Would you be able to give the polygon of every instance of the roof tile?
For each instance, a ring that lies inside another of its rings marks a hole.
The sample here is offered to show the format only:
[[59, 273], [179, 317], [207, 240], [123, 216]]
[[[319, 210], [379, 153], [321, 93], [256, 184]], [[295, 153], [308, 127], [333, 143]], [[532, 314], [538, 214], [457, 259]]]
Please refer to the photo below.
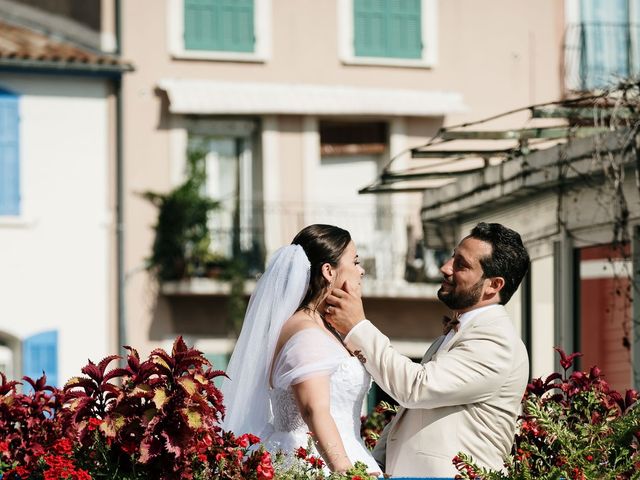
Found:
[[29, 62], [29, 66], [33, 66], [39, 62], [49, 65], [53, 63], [61, 67], [67, 66], [77, 69], [81, 67], [87, 70], [91, 70], [95, 67], [109, 66], [111, 70], [128, 71], [133, 69], [132, 65], [122, 60], [116, 56], [100, 52], [95, 52], [60, 39], [56, 39], [51, 36], [20, 26], [0, 21], [0, 64], [3, 59], [15, 61], [16, 66], [20, 66], [20, 61]]

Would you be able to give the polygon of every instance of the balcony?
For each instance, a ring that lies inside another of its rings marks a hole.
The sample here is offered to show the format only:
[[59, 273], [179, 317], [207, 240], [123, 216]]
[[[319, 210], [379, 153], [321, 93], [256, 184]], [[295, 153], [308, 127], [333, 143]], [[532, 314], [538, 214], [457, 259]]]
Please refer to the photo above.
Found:
[[[164, 295], [173, 296], [228, 296], [231, 291], [229, 269], [234, 260], [242, 260], [245, 275], [244, 292], [246, 296], [252, 292], [256, 281], [264, 269], [264, 259], [269, 257], [275, 249], [289, 241], [298, 230], [311, 223], [327, 223], [341, 226], [349, 230], [358, 248], [361, 263], [366, 272], [363, 288], [363, 296], [382, 298], [435, 298], [438, 286], [435, 282], [439, 277], [438, 267], [443, 258], [436, 252], [425, 249], [414, 225], [419, 225], [418, 211], [412, 212], [408, 209], [379, 205], [314, 205], [310, 206], [275, 204], [251, 205], [251, 215], [244, 215], [241, 202], [240, 215], [235, 218], [253, 218], [252, 224], [236, 220], [236, 228], [227, 228], [233, 224], [233, 212], [217, 211], [211, 218], [209, 229], [211, 238], [210, 257], [219, 259], [215, 262], [202, 261], [197, 268], [191, 269], [193, 275], [162, 282], [161, 290]], [[267, 246], [266, 236], [279, 232], [281, 239], [272, 240], [273, 245]]]
[[640, 25], [632, 23], [580, 23], [569, 25], [565, 33], [564, 60], [565, 86], [569, 91], [588, 91], [599, 90], [610, 87], [623, 80], [639, 74], [640, 68]]

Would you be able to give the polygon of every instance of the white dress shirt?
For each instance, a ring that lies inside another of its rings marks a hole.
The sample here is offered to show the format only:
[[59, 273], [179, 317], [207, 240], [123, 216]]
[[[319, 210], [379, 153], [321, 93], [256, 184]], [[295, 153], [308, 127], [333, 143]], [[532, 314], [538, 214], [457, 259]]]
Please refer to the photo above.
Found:
[[489, 309], [494, 308], [500, 304], [492, 304], [486, 306], [480, 307], [469, 311], [462, 314], [458, 317], [459, 322], [458, 329], [453, 328], [446, 334], [445, 338], [438, 349], [438, 351], [445, 347], [451, 340], [458, 330], [462, 329], [468, 322], [478, 314]]

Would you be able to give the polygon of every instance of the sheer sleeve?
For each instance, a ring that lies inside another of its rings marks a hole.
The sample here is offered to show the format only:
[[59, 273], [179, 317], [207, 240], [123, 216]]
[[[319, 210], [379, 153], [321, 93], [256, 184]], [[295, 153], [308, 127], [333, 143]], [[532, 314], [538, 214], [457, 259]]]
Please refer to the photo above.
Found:
[[317, 328], [307, 328], [294, 334], [283, 347], [275, 361], [272, 381], [274, 388], [284, 389], [313, 377], [326, 375], [330, 375], [348, 355], [347, 351], [327, 334]]

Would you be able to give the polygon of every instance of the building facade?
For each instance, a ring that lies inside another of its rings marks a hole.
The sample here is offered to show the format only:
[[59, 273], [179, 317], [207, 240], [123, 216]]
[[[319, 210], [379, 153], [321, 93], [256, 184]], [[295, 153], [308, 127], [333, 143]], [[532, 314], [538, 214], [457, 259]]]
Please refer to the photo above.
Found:
[[413, 168], [410, 148], [426, 143], [441, 127], [497, 113], [520, 105], [557, 99], [564, 91], [559, 70], [563, 55], [564, 7], [557, 2], [497, 1], [493, 2], [414, 0], [400, 2], [348, 0], [247, 0], [230, 2], [219, 0], [121, 1], [121, 54], [136, 65], [136, 71], [125, 77], [123, 87], [125, 136], [125, 268], [126, 342], [145, 351], [168, 344], [180, 333], [223, 367], [234, 345], [228, 319], [229, 285], [211, 278], [195, 278], [159, 283], [146, 269], [154, 240], [157, 209], [140, 194], [146, 191], [167, 192], [182, 182], [191, 149], [204, 150], [207, 174], [206, 191], [223, 206], [211, 216], [212, 248], [217, 256], [230, 256], [235, 246], [244, 252], [258, 252], [259, 264], [308, 223], [334, 223], [351, 231], [367, 273], [363, 286], [367, 313], [403, 353], [419, 359], [431, 340], [439, 334], [443, 309], [436, 296], [437, 285], [424, 280], [438, 278], [437, 264], [418, 252], [422, 235], [419, 215], [421, 192], [361, 195], [357, 191], [374, 181], [393, 157], [395, 167]]
[[78, 373], [88, 358], [98, 360], [117, 349], [116, 205], [115, 190], [117, 148], [116, 94], [121, 75], [132, 68], [115, 57], [50, 31], [75, 32], [84, 39], [99, 41], [99, 34], [82, 36], [90, 30], [69, 18], [16, 2], [3, 2], [0, 29], [0, 190], [0, 286], [3, 292], [0, 310], [0, 370], [13, 379], [27, 375], [37, 379], [45, 370], [50, 384], [61, 386], [65, 380]]

